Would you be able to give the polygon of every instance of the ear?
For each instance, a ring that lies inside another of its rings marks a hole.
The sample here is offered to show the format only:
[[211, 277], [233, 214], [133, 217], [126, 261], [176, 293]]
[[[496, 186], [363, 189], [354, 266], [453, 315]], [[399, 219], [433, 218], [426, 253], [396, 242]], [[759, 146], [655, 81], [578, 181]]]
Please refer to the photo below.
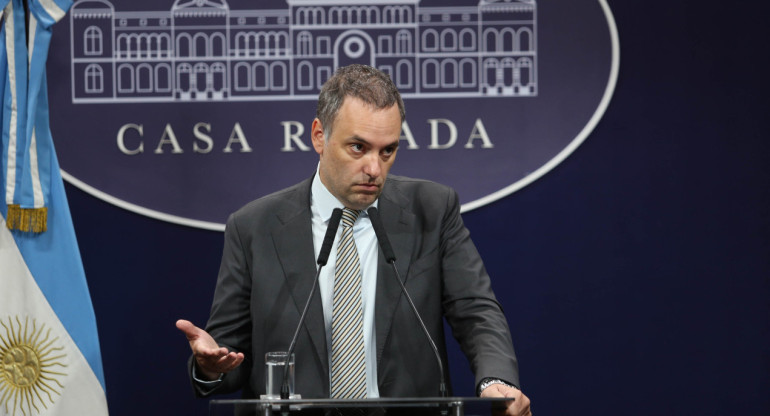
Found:
[[317, 118], [315, 118], [312, 124], [311, 131], [311, 138], [315, 151], [320, 155], [322, 155], [325, 144], [325, 140], [323, 127], [321, 121]]

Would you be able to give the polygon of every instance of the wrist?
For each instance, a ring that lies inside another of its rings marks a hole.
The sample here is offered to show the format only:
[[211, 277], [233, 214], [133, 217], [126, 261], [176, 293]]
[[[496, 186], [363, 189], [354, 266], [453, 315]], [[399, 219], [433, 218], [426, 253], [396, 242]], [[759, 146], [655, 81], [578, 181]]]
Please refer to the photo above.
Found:
[[204, 369], [196, 360], [194, 367], [194, 376], [199, 379], [203, 381], [218, 381], [222, 379], [224, 373], [215, 372]]
[[513, 388], [518, 390], [518, 387], [512, 384], [500, 379], [491, 377], [488, 377], [481, 380], [477, 389], [477, 395], [480, 396], [483, 391], [487, 388], [493, 385], [498, 384]]

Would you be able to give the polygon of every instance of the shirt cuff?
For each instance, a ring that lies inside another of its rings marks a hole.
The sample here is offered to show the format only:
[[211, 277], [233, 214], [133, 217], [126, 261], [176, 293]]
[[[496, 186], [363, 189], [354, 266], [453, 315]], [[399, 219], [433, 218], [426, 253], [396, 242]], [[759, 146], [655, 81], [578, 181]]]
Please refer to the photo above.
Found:
[[206, 380], [200, 379], [197, 375], [197, 366], [193, 363], [192, 373], [192, 377], [195, 382], [207, 387], [212, 388], [216, 386], [223, 381], [224, 373], [220, 373], [218, 379], [214, 380]]

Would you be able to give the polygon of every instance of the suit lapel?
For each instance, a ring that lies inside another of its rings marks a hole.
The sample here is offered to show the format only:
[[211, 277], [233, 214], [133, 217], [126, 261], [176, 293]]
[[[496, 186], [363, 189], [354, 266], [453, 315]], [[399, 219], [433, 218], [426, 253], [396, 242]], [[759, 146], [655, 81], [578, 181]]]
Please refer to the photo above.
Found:
[[[390, 188], [386, 187], [378, 202], [380, 215], [385, 229], [396, 256], [396, 266], [401, 279], [405, 283], [413, 249], [414, 240], [413, 231], [415, 215], [404, 208], [405, 204], [400, 195]], [[377, 349], [377, 361], [379, 366], [384, 347], [391, 333], [391, 328], [394, 314], [401, 297], [401, 289], [391, 265], [386, 263], [381, 250], [378, 255], [377, 291], [375, 310], [375, 321]]]
[[[277, 214], [283, 225], [273, 232], [273, 240], [282, 266], [285, 272], [284, 277], [294, 301], [298, 314], [301, 314], [313, 285], [317, 270], [314, 258], [311, 212], [309, 207], [310, 189], [310, 181], [307, 181], [306, 186], [302, 186], [296, 194], [303, 199], [298, 201], [297, 210]], [[319, 359], [328, 374], [328, 369], [325, 327], [320, 292], [316, 286], [304, 323], [304, 328], [309, 334]]]

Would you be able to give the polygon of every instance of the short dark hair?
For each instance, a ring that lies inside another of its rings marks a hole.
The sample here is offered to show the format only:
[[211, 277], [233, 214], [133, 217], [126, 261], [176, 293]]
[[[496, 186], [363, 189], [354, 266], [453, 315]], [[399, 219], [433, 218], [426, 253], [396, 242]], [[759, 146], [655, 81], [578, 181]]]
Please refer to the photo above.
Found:
[[370, 66], [358, 64], [354, 64], [338, 68], [332, 77], [324, 83], [319, 94], [316, 117], [319, 119], [324, 130], [324, 135], [326, 139], [330, 137], [335, 119], [346, 97], [354, 97], [360, 100], [376, 109], [387, 109], [397, 103], [402, 123], [405, 119], [405, 107], [399, 92], [389, 76], [385, 73]]

